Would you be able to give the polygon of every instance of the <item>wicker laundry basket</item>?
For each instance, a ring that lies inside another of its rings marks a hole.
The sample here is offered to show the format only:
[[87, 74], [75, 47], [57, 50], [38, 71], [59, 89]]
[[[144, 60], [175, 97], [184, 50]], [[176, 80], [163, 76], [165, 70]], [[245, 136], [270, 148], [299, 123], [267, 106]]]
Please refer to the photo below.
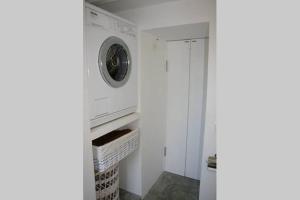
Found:
[[96, 194], [97, 200], [119, 200], [119, 161], [120, 161], [138, 148], [139, 142], [139, 134], [138, 129], [134, 130], [127, 129], [123, 130], [113, 131], [93, 141], [93, 148], [94, 164], [95, 172]]
[[96, 195], [96, 199], [99, 200], [119, 200], [119, 164], [116, 164], [114, 165], [103, 172], [95, 171]]
[[126, 129], [125, 130], [113, 131], [93, 141], [93, 153], [95, 169], [100, 172], [103, 172], [112, 166], [118, 163], [127, 156], [138, 148], [139, 142], [139, 133], [138, 129], [134, 130]]

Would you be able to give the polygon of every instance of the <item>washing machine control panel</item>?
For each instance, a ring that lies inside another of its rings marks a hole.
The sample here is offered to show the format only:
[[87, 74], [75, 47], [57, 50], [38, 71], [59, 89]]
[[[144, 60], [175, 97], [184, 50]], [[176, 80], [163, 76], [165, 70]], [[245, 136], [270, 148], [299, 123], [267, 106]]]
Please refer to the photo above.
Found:
[[93, 26], [104, 29], [116, 32], [127, 35], [132, 37], [136, 37], [136, 28], [135, 26], [125, 22], [102, 13], [96, 11], [89, 8], [87, 8], [87, 24]]
[[110, 26], [111, 30], [112, 30], [119, 33], [134, 37], [136, 37], [136, 28], [132, 25], [122, 21], [112, 18], [109, 19], [110, 22]]
[[121, 33], [129, 35], [129, 36], [136, 37], [136, 28], [133, 26], [132, 25], [121, 22], [120, 21], [118, 25], [118, 29], [117, 31]]
[[108, 29], [109, 27], [109, 19], [106, 15], [95, 11], [91, 9], [87, 8], [87, 22], [86, 20], [87, 25], [89, 25], [94, 26], [99, 28]]

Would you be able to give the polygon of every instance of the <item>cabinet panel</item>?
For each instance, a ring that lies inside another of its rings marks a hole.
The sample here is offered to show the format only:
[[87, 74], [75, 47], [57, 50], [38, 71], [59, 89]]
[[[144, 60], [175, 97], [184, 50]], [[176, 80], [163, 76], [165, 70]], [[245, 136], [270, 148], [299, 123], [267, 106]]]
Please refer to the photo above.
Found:
[[195, 179], [200, 179], [201, 164], [202, 148], [201, 134], [202, 128], [202, 114], [203, 110], [204, 82], [206, 62], [205, 55], [206, 55], [205, 48], [207, 39], [191, 40], [190, 68], [189, 91], [189, 99], [188, 120], [188, 124], [186, 156], [186, 163], [185, 176]]

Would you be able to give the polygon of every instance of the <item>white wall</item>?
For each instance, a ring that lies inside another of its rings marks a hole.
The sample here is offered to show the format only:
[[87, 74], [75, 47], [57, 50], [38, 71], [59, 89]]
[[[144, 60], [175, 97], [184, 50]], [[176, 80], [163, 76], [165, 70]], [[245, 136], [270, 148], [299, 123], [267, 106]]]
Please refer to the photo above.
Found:
[[1, 26], [0, 49], [0, 89], [1, 93], [0, 104], [0, 136], [0, 155], [1, 159], [0, 182], [0, 199], [28, 199], [32, 200], [45, 199], [64, 199], [81, 200], [83, 196], [83, 94], [83, 33], [83, 10], [82, 1], [60, 1], [56, 0], [39, 2], [35, 0], [26, 1], [1, 1], [0, 22]]
[[216, 153], [216, 132], [215, 128], [216, 120], [216, 61], [216, 25], [216, 8], [215, 1], [211, 0], [208, 8], [209, 12], [210, 25], [209, 30], [209, 41], [208, 64], [207, 89], [206, 107], [205, 118], [204, 135], [203, 142], [202, 167], [201, 176], [200, 191], [199, 200], [216, 200], [216, 172], [208, 171], [206, 161], [209, 155], [212, 155]]
[[140, 123], [141, 131], [142, 164], [142, 196], [144, 196], [155, 182], [163, 171], [164, 167], [164, 159], [163, 150], [165, 143], [166, 106], [166, 73], [165, 69], [166, 53], [166, 43], [157, 39], [149, 33], [141, 33], [141, 41], [140, 45], [141, 49], [140, 87], [141, 117]]
[[125, 159], [120, 162], [120, 186], [121, 188], [143, 197], [149, 190], [164, 170], [164, 162], [163, 149], [165, 145], [165, 131], [166, 87], [166, 74], [165, 70], [166, 52], [166, 43], [147, 33], [140, 33], [138, 37], [140, 42], [139, 48], [139, 73], [139, 112], [141, 113], [139, 122], [131, 125], [128, 127], [131, 128], [140, 127], [140, 145], [138, 150]]
[[[86, 50], [83, 54], [84, 65], [83, 66], [83, 101], [84, 99], [83, 106], [83, 112], [84, 110], [83, 117], [83, 199], [86, 200], [91, 200], [96, 199], [95, 184], [95, 178], [93, 162], [93, 158], [92, 143], [89, 136], [90, 136], [89, 116], [88, 83], [88, 72]], [[85, 50], [86, 46], [86, 32], [84, 28], [83, 33], [84, 39], [84, 43], [83, 47]], [[83, 4], [83, 16], [85, 16], [85, 8]], [[84, 24], [85, 26], [85, 20], [83, 20]]]
[[[215, 74], [216, 72], [215, 56], [216, 52], [215, 44], [216, 46], [215, 26], [216, 22], [215, 11], [215, 0], [182, 0], [184, 1], [171, 2], [143, 8], [131, 10], [123, 11], [115, 14], [120, 16], [136, 23], [141, 30], [150, 29], [168, 26], [173, 26], [193, 23], [208, 22], [210, 23], [209, 38], [209, 51], [208, 70], [207, 97], [206, 101], [207, 103], [205, 116], [206, 118], [204, 135], [202, 171], [201, 176], [200, 193], [199, 200], [212, 200], [216, 199], [216, 174], [207, 170], [206, 163], [206, 159], [208, 155], [216, 153], [216, 138], [215, 125], [216, 121], [215, 106], [216, 90], [215, 86], [216, 78]], [[142, 183], [148, 182], [146, 174], [146, 170], [142, 170], [143, 176]], [[143, 159], [144, 161], [150, 159], [142, 151]], [[144, 129], [143, 131], [152, 131]], [[144, 162], [141, 166], [145, 166]]]

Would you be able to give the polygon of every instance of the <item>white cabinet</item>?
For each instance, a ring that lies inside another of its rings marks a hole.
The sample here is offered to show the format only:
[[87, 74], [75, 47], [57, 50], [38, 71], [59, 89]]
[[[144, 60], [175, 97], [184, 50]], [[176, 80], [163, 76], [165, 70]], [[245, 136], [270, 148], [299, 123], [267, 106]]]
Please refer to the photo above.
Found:
[[190, 41], [177, 41], [173, 42], [168, 42], [167, 46], [168, 54], [167, 94], [167, 106], [166, 143], [167, 150], [166, 161], [166, 170], [183, 176], [185, 171], [185, 165], [186, 143], [188, 110], [189, 76], [189, 63]]
[[166, 171], [200, 180], [202, 147], [203, 117], [205, 80], [205, 76], [207, 61], [207, 45], [208, 39], [192, 39], [194, 40], [174, 41], [168, 42], [168, 82], [167, 105], [167, 109], [166, 146], [167, 150], [166, 155]]

